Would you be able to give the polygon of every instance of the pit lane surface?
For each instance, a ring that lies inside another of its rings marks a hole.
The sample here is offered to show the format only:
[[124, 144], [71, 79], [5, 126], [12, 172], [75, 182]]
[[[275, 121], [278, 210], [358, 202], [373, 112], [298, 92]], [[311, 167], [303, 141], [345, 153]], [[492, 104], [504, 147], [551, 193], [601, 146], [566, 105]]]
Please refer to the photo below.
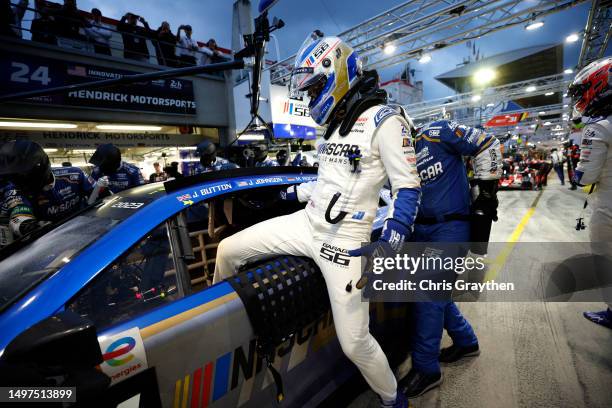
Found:
[[[443, 367], [444, 382], [440, 387], [411, 402], [414, 407], [567, 407], [612, 407], [612, 330], [599, 327], [583, 318], [583, 310], [600, 310], [605, 306], [601, 303], [547, 303], [543, 302], [499, 303], [470, 303], [459, 303], [460, 308], [473, 326], [478, 336], [482, 352], [479, 357]], [[568, 185], [562, 186], [552, 173], [543, 192], [513, 190], [500, 192], [499, 221], [494, 224], [491, 242], [589, 242], [588, 231], [575, 231], [575, 223], [586, 196], [581, 190], [569, 191]], [[378, 398], [370, 391], [364, 391], [347, 406], [353, 408], [379, 407]], [[403, 376], [410, 367], [409, 359], [400, 368], [399, 377]], [[452, 343], [446, 333], [443, 339], [443, 348]], [[585, 220], [588, 229], [590, 214], [587, 210]]]

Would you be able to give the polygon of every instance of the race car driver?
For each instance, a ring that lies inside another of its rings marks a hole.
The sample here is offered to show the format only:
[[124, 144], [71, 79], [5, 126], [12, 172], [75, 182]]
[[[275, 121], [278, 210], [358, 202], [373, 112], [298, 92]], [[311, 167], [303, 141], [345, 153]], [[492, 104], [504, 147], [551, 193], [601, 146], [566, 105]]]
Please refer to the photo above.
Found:
[[120, 150], [112, 144], [101, 144], [96, 150], [88, 162], [95, 166], [91, 176], [100, 186], [107, 187], [110, 192], [115, 193], [137, 186], [144, 184], [145, 182], [141, 172], [135, 165], [122, 161]]
[[328, 127], [319, 146], [319, 168], [317, 181], [289, 188], [282, 197], [308, 203], [304, 210], [265, 221], [237, 233], [221, 242], [218, 248], [214, 282], [233, 276], [241, 265], [278, 254], [310, 257], [317, 263], [325, 279], [330, 299], [338, 339], [345, 354], [355, 363], [370, 386], [380, 396], [382, 406], [406, 407], [407, 403], [402, 393], [397, 392], [397, 383], [383, 351], [369, 331], [369, 304], [361, 300], [360, 291], [352, 288], [361, 276], [360, 258], [351, 258], [347, 251], [361, 247], [361, 243], [369, 241], [373, 219], [376, 213], [379, 190], [389, 178], [394, 198], [380, 240], [397, 247], [410, 236], [420, 193], [420, 183], [416, 172], [414, 150], [408, 138], [404, 136], [408, 125], [395, 109], [386, 106], [386, 93], [378, 88], [378, 75], [374, 72], [363, 72], [358, 54], [338, 37], [325, 37], [318, 31], [308, 37], [298, 52], [290, 84], [291, 92], [307, 92], [311, 116], [319, 125]]
[[[579, 72], [570, 86], [568, 92], [575, 102], [574, 109], [574, 118], [581, 118], [584, 124], [580, 158], [575, 173], [575, 182], [581, 185], [597, 184], [595, 198], [591, 204], [593, 211], [589, 229], [594, 253], [608, 257], [612, 255], [610, 244], [612, 240], [612, 150], [610, 146], [612, 142], [612, 92], [610, 74], [612, 70], [612, 58], [608, 57], [591, 63]], [[608, 302], [606, 310], [594, 312], [585, 312], [584, 316], [591, 321], [608, 328], [612, 329], [612, 294], [610, 288], [604, 291], [605, 300]], [[612, 271], [606, 271], [609, 275]]]
[[[430, 124], [421, 129], [415, 140], [417, 168], [421, 180], [422, 198], [415, 224], [413, 242], [475, 242], [471, 250], [482, 255], [487, 252], [481, 243], [488, 242], [492, 220], [496, 220], [497, 199], [496, 194], [498, 182], [502, 172], [500, 144], [496, 138], [478, 129], [467, 127], [448, 120], [441, 120]], [[455, 303], [449, 301], [415, 302], [415, 330], [412, 354], [412, 369], [402, 382], [407, 398], [415, 398], [440, 384], [442, 380], [440, 362], [451, 363], [463, 357], [479, 355], [478, 341], [471, 326], [461, 314]], [[463, 161], [464, 155], [472, 158], [474, 185], [471, 193], [466, 168]], [[455, 248], [444, 247], [445, 256], [462, 257], [468, 252], [459, 245]], [[446, 329], [453, 342], [451, 346], [440, 351], [443, 329]], [[471, 194], [475, 201], [471, 203]]]
[[208, 172], [226, 170], [238, 168], [237, 165], [216, 155], [216, 147], [214, 143], [210, 141], [204, 141], [197, 145], [196, 152], [200, 159], [200, 163], [195, 170], [195, 174], [207, 173]]

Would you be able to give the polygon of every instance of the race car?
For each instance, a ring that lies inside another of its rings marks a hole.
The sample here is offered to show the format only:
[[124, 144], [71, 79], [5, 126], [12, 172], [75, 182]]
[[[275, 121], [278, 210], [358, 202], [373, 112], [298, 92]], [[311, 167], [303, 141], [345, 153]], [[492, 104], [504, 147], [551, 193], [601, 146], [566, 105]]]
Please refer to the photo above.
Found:
[[[273, 318], [292, 324], [294, 330], [264, 359], [261, 347], [261, 326], [234, 280], [211, 285], [216, 249], [220, 240], [262, 220], [299, 210], [304, 204], [279, 200], [281, 188], [316, 179], [316, 169], [297, 167], [276, 167], [227, 170], [141, 186], [120, 192], [58, 224], [52, 225], [0, 251], [0, 385], [52, 385], [75, 386], [80, 406], [115, 406], [129, 400], [141, 406], [200, 407], [270, 406], [284, 396], [283, 406], [319, 405], [356, 374], [356, 369], [344, 356], [336, 339], [331, 312], [325, 308], [326, 291], [317, 267], [307, 258], [281, 257], [249, 265], [238, 275], [251, 289], [257, 287], [252, 277], [269, 276], [266, 271], [274, 270], [279, 277], [301, 274], [298, 280], [309, 296], [303, 296]], [[380, 304], [372, 304], [372, 329], [392, 361], [399, 362], [407, 354], [408, 330], [406, 305]], [[387, 207], [381, 206], [373, 234], [379, 233]], [[291, 299], [292, 294], [270, 287], [281, 299]]]
[[499, 189], [518, 189], [529, 190], [534, 189], [537, 184], [536, 181], [536, 170], [530, 167], [529, 162], [527, 162], [522, 160], [518, 162], [511, 158], [504, 158], [502, 166], [502, 175], [499, 180]]

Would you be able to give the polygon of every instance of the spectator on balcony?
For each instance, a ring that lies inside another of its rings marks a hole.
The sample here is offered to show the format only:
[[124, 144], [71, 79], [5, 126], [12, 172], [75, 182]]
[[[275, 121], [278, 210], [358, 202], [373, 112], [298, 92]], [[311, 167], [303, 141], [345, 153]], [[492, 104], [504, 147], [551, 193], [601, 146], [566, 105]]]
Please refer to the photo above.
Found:
[[57, 39], [55, 35], [55, 21], [53, 17], [45, 6], [45, 0], [36, 0], [36, 9], [35, 16], [31, 24], [30, 30], [32, 35], [32, 41], [35, 41], [53, 45], [57, 45]]
[[219, 49], [215, 40], [211, 38], [206, 44], [205, 46], [200, 49], [201, 53], [200, 65], [205, 65], [222, 62], [226, 62], [230, 59]]
[[176, 46], [178, 35], [174, 35], [171, 31], [170, 24], [165, 20], [157, 30], [157, 57], [159, 65], [164, 65], [172, 67], [178, 66], [176, 54]]
[[20, 0], [18, 4], [11, 4], [11, 0], [2, 0], [0, 8], [0, 17], [1, 21], [0, 25], [1, 35], [4, 35], [21, 38], [22, 34], [21, 23], [27, 7], [28, 7], [28, 0]]
[[[147, 39], [151, 37], [151, 31], [147, 22], [143, 17], [130, 13], [126, 13], [121, 19], [116, 29], [121, 32], [124, 46], [124, 58], [149, 63], [149, 53], [147, 45]], [[138, 22], [142, 23], [142, 27], [137, 25]]]
[[87, 40], [80, 32], [81, 28], [89, 27], [89, 23], [85, 19], [80, 13], [77, 7], [76, 0], [64, 0], [63, 6], [58, 10], [54, 12], [55, 26], [55, 32], [57, 36], [74, 40]]
[[[181, 25], [178, 30], [177, 36], [178, 38], [178, 46], [176, 51], [176, 55], [178, 56], [182, 66], [192, 66], [196, 65], [196, 55], [198, 55], [199, 47], [197, 43], [192, 37], [192, 27], [189, 25]], [[182, 37], [181, 35], [181, 30], [185, 31]]]
[[89, 21], [90, 27], [85, 28], [86, 35], [93, 44], [96, 53], [107, 55], [111, 55], [110, 40], [112, 36], [112, 31], [110, 27], [102, 22], [102, 14], [100, 10], [94, 7], [91, 11], [92, 18]]

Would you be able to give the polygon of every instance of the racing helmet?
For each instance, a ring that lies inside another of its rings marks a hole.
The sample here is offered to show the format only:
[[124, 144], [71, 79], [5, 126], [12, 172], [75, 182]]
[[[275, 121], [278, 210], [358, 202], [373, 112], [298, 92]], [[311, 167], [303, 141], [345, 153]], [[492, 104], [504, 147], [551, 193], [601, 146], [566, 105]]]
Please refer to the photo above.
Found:
[[610, 86], [612, 65], [612, 57], [608, 57], [593, 62], [588, 65], [578, 73], [568, 89], [568, 94], [574, 101], [574, 108], [573, 119], [577, 119], [582, 116], [593, 117], [610, 113], [610, 98], [612, 91]]
[[216, 147], [213, 142], [206, 140], [197, 145], [196, 152], [200, 158], [200, 162], [202, 166], [207, 167], [213, 164], [216, 160]]
[[121, 153], [119, 149], [112, 144], [101, 144], [97, 149], [88, 162], [96, 166], [101, 170], [103, 174], [107, 175], [114, 174], [118, 170], [121, 165]]
[[351, 47], [338, 37], [324, 37], [322, 33], [317, 30], [308, 36], [300, 48], [297, 54], [289, 85], [290, 95], [294, 96], [305, 93], [310, 97], [309, 105], [310, 115], [317, 124], [324, 125], [328, 122], [334, 110], [348, 93], [359, 81], [359, 77], [362, 73], [362, 62], [357, 53]]
[[0, 176], [10, 180], [19, 188], [27, 192], [37, 192], [53, 181], [53, 175], [51, 171], [51, 165], [48, 157], [40, 145], [34, 142], [23, 140], [10, 141], [0, 145]]

